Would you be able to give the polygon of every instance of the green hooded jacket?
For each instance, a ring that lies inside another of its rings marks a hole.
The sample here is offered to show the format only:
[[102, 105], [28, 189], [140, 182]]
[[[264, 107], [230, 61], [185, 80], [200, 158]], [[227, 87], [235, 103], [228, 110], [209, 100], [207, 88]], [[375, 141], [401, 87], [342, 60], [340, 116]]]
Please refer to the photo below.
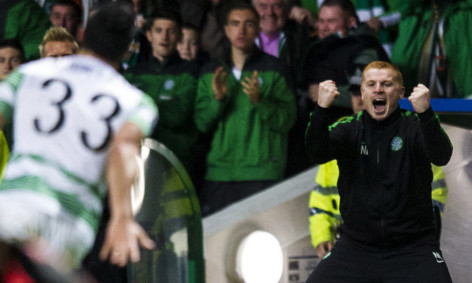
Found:
[[[213, 132], [213, 137], [210, 150], [207, 159], [207, 167], [206, 180], [224, 182], [235, 181], [270, 180], [279, 180], [283, 178], [287, 157], [287, 149], [288, 133], [296, 120], [296, 105], [294, 95], [290, 89], [283, 74], [281, 61], [255, 48], [254, 52], [247, 58], [239, 82], [234, 76], [231, 69], [232, 64], [221, 60], [212, 62], [204, 66], [199, 79], [195, 113], [195, 121], [198, 128], [203, 132]], [[223, 66], [228, 74], [227, 94], [223, 101], [217, 101], [212, 90], [212, 81], [214, 72], [218, 66]], [[246, 77], [250, 77], [256, 69], [260, 86], [261, 101], [254, 105], [243, 91], [241, 83]]]

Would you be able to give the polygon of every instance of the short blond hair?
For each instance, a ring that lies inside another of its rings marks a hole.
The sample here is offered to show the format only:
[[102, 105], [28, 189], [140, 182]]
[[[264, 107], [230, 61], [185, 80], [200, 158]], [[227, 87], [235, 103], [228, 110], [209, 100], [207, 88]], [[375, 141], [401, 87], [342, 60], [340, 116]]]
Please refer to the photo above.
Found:
[[365, 74], [367, 70], [372, 69], [391, 69], [393, 72], [393, 80], [397, 82], [402, 87], [404, 86], [403, 81], [402, 75], [398, 68], [390, 63], [385, 61], [374, 61], [370, 63], [364, 68], [364, 69], [362, 73], [362, 80], [361, 84], [363, 84], [365, 80]]
[[62, 41], [71, 42], [73, 46], [72, 52], [74, 54], [78, 52], [79, 46], [76, 40], [73, 35], [70, 34], [65, 28], [61, 27], [52, 27], [47, 30], [39, 47], [40, 53], [40, 55], [42, 58], [46, 56], [44, 48], [47, 42], [59, 41], [64, 42]]

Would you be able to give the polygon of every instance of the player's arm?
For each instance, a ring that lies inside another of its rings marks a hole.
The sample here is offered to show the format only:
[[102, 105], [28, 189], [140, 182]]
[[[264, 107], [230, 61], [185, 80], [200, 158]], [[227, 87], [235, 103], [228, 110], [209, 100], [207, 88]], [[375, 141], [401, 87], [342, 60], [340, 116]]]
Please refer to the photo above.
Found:
[[100, 258], [103, 260], [109, 258], [111, 263], [121, 266], [125, 266], [130, 259], [133, 263], [140, 260], [139, 246], [149, 249], [153, 249], [155, 244], [148, 236], [142, 228], [134, 219], [131, 206], [131, 197], [130, 190], [138, 171], [136, 156], [139, 152], [141, 139], [143, 135], [140, 129], [134, 123], [126, 123], [117, 134], [112, 144], [107, 167], [107, 174], [111, 217], [107, 227], [105, 241], [100, 253]]

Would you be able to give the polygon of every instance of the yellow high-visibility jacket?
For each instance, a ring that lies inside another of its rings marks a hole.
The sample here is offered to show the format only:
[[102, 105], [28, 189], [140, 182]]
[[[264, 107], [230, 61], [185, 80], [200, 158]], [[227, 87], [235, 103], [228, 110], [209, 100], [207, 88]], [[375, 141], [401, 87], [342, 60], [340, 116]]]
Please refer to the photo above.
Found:
[[7, 142], [5, 137], [3, 133], [4, 132], [0, 130], [0, 183], [3, 176], [3, 172], [8, 159], [9, 154], [9, 150]]

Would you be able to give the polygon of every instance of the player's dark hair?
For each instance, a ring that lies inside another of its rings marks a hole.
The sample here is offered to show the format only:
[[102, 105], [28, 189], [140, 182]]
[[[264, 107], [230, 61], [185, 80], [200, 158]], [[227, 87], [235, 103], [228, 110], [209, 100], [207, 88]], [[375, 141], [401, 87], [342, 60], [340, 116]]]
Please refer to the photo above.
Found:
[[119, 60], [122, 55], [128, 48], [133, 36], [135, 15], [132, 6], [129, 2], [121, 1], [116, 2], [109, 2], [100, 7], [98, 11], [89, 18], [85, 32], [83, 44], [84, 48], [88, 49], [92, 51], [103, 58], [115, 61]]

